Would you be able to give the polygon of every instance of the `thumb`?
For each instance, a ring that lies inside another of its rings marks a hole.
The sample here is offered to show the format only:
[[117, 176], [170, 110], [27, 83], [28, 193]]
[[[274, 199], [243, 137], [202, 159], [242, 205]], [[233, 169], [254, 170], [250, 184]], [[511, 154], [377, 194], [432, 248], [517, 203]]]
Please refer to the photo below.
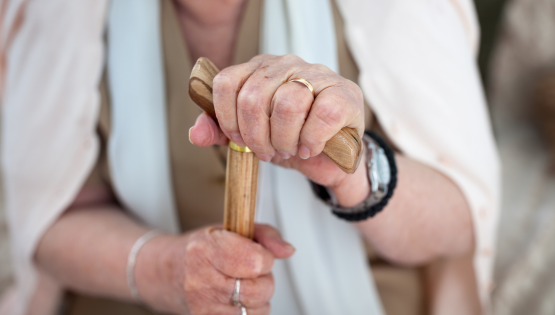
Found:
[[256, 224], [255, 229], [254, 236], [254, 240], [272, 252], [275, 257], [283, 259], [291, 257], [294, 253], [295, 249], [292, 245], [285, 241], [283, 239], [279, 231], [272, 227], [268, 225], [262, 224]]
[[224, 145], [228, 143], [228, 140], [220, 129], [216, 122], [209, 116], [205, 113], [202, 113], [197, 119], [194, 126], [190, 128], [189, 133], [189, 139], [192, 144], [203, 147], [217, 144]]

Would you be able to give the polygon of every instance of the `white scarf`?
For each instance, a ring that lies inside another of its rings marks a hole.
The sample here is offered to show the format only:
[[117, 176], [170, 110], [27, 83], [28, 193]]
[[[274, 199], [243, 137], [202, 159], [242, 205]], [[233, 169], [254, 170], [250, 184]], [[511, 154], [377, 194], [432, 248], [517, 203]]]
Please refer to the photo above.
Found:
[[[109, 157], [115, 190], [127, 208], [151, 226], [177, 232], [177, 216], [172, 193], [168, 149], [164, 87], [164, 80], [159, 13], [159, 2], [148, 0], [123, 1], [114, 0], [110, 11], [109, 30], [108, 71], [112, 101], [112, 132], [109, 144]], [[277, 226], [285, 238], [297, 248], [296, 254], [285, 262], [277, 262], [274, 274], [276, 281], [276, 292], [273, 301], [273, 314], [382, 314], [381, 305], [370, 274], [361, 239], [355, 228], [333, 216], [328, 208], [315, 198], [305, 177], [297, 172], [261, 163], [260, 194], [257, 206], [258, 220]], [[321, 63], [338, 72], [335, 31], [330, 2], [317, 0], [265, 1], [261, 44], [262, 52], [280, 55], [292, 53], [312, 63]]]

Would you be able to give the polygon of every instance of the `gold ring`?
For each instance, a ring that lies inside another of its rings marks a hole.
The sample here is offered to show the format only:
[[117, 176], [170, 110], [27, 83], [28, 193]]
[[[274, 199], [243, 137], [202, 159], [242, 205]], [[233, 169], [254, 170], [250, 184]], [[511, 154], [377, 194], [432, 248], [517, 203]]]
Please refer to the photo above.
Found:
[[253, 152], [247, 147], [243, 147], [239, 146], [235, 143], [233, 141], [229, 141], [229, 148], [235, 151], [241, 152], [245, 152], [248, 153]]
[[303, 84], [309, 89], [312, 94], [313, 98], [315, 98], [315, 94], [314, 89], [311, 83], [307, 80], [303, 78], [297, 77], [292, 79], [291, 79], [287, 82], [298, 82]]

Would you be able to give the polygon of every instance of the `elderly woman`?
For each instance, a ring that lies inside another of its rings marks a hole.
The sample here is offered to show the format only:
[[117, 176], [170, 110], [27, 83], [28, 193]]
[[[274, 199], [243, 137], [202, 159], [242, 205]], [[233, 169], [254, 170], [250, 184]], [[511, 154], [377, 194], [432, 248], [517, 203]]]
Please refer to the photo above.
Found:
[[[487, 305], [498, 195], [498, 164], [475, 64], [477, 27], [471, 2], [438, 0], [423, 4], [407, 1], [232, 0], [128, 1], [12, 1], [3, 2], [2, 38], [3, 120], [2, 162], [18, 286], [6, 300], [13, 314], [55, 312], [58, 287], [76, 292], [66, 313], [126, 313], [119, 303], [95, 300], [83, 301], [85, 295], [147, 305], [148, 309], [175, 314], [384, 314], [368, 264], [364, 241], [384, 259], [397, 265], [416, 266], [433, 263], [426, 273], [429, 314], [476, 314]], [[223, 199], [223, 157], [218, 146], [229, 140], [252, 149], [262, 161], [254, 242], [220, 228]], [[352, 127], [362, 136], [365, 124], [386, 139], [372, 138], [378, 149], [394, 148], [396, 155], [382, 172], [386, 178], [398, 172], [397, 189], [379, 197], [369, 174], [378, 165], [367, 163], [366, 153], [356, 173], [348, 176], [321, 153], [325, 142], [344, 127]], [[213, 91], [218, 123], [198, 111], [188, 97], [186, 87], [193, 62], [202, 55], [211, 59], [223, 71], [215, 78]], [[315, 93], [290, 78], [304, 78]], [[334, 196], [331, 206], [321, 201], [324, 195]], [[310, 181], [325, 194], [311, 192]], [[342, 221], [332, 211], [351, 221]], [[376, 200], [386, 208], [376, 208]]]

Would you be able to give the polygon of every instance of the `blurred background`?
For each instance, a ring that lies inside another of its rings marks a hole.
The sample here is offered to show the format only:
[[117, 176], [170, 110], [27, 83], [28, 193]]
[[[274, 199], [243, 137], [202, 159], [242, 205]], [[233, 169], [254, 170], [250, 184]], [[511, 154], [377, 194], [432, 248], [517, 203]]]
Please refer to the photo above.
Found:
[[[489, 101], [504, 170], [504, 194], [496, 257], [495, 285], [493, 293], [493, 313], [497, 315], [522, 314], [555, 314], [555, 273], [551, 270], [555, 263], [555, 248], [552, 244], [555, 236], [555, 197], [549, 197], [555, 187], [552, 182], [553, 158], [549, 150], [549, 130], [555, 139], [555, 120], [540, 119], [555, 116], [555, 88], [555, 0], [475, 0], [476, 7], [482, 32], [480, 53], [478, 61], [483, 81]], [[0, 208], [0, 297], [12, 281], [5, 212]], [[533, 108], [539, 108], [541, 118], [537, 119], [537, 110]], [[0, 207], [3, 199], [0, 194]]]
[[11, 272], [10, 257], [7, 231], [7, 227], [4, 209], [3, 208], [3, 199], [0, 195], [0, 260], [0, 297], [11, 282]]

